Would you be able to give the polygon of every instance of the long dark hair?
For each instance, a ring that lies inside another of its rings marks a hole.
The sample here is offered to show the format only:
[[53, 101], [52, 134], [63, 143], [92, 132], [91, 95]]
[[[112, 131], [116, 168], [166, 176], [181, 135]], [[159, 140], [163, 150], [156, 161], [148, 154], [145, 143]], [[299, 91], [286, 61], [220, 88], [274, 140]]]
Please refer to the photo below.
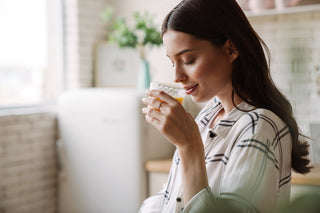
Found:
[[306, 173], [310, 171], [309, 160], [307, 159], [308, 151], [308, 142], [299, 140], [299, 130], [295, 119], [292, 112], [292, 107], [290, 103], [282, 93], [278, 90], [270, 76], [269, 61], [270, 55], [267, 46], [254, 30], [243, 12], [235, 0], [183, 0], [167, 15], [163, 22], [162, 29], [162, 35], [169, 29], [190, 34], [198, 38], [208, 40], [215, 46], [221, 47], [229, 38], [236, 48], [239, 54], [238, 58], [233, 62], [232, 81], [233, 90], [232, 97], [234, 101], [234, 92], [246, 102], [258, 108], [263, 108], [271, 110], [275, 113], [288, 125], [292, 138], [292, 168], [299, 173]]

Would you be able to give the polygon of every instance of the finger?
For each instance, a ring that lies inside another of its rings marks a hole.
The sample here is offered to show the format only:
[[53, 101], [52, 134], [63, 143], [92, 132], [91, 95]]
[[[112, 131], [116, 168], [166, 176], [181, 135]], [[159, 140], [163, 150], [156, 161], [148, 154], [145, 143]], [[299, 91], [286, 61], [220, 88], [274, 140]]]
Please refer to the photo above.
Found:
[[151, 124], [157, 128], [160, 124], [160, 122], [157, 118], [150, 116], [148, 115], [149, 114], [145, 115], [145, 118], [147, 122]]
[[163, 91], [157, 90], [147, 90], [146, 94], [151, 97], [157, 98], [166, 103], [175, 102], [176, 100], [174, 98]]
[[153, 97], [148, 97], [150, 98], [142, 98], [142, 102], [147, 105], [151, 107], [152, 108], [157, 109], [159, 111], [160, 108], [163, 103], [163, 102]]
[[151, 117], [153, 117], [159, 120], [163, 117], [163, 114], [159, 111], [156, 109], [154, 109], [149, 107], [146, 107], [142, 108], [142, 110], [143, 114], [147, 115]]

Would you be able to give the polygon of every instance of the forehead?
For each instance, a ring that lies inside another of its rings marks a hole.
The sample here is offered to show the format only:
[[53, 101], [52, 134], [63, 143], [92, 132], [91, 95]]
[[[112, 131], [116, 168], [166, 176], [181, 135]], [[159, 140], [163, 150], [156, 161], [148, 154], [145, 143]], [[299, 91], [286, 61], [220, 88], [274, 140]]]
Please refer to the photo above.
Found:
[[166, 49], [168, 55], [174, 55], [175, 53], [180, 51], [184, 49], [195, 49], [200, 48], [203, 44], [204, 40], [200, 40], [193, 36], [189, 34], [177, 31], [172, 30], [168, 30], [163, 36], [163, 42]]
[[200, 39], [190, 34], [172, 30], [168, 30], [163, 36], [163, 42], [168, 56], [172, 58], [177, 54], [184, 51], [185, 50], [191, 50], [197, 52], [202, 52], [211, 51], [216, 49], [217, 48], [213, 46], [210, 41], [202, 39]]

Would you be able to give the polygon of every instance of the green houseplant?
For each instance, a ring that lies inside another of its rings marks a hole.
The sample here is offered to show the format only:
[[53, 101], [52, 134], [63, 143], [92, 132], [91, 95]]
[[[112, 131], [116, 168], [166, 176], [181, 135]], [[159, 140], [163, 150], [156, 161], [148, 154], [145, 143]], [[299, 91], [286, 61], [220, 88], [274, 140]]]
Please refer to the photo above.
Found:
[[107, 23], [108, 31], [108, 41], [116, 44], [120, 47], [128, 47], [137, 49], [142, 63], [141, 68], [138, 79], [138, 87], [142, 89], [148, 88], [150, 83], [149, 63], [146, 58], [146, 47], [150, 47], [159, 46], [162, 44], [162, 40], [160, 32], [157, 27], [154, 23], [154, 16], [148, 12], [141, 13], [139, 12], [134, 12], [132, 18], [126, 20], [125, 18], [121, 17], [114, 17], [114, 11], [112, 7], [107, 7], [101, 14], [102, 19]]

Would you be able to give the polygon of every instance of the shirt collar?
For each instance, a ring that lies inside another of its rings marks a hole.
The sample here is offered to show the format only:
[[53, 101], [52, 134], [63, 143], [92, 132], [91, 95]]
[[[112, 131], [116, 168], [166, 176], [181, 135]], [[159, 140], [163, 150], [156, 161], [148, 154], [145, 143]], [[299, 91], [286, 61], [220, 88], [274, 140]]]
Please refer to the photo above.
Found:
[[[220, 120], [216, 126], [210, 129], [210, 131], [215, 133], [215, 134], [220, 136], [224, 139], [228, 134], [230, 130], [240, 117], [246, 113], [248, 112], [245, 111], [251, 110], [253, 110], [255, 107], [245, 102], [242, 102], [239, 104], [230, 111], [224, 119]], [[215, 115], [215, 114], [219, 112], [222, 107], [221, 103], [219, 102], [214, 104], [211, 112], [206, 114], [201, 120], [206, 121], [208, 121], [207, 125]], [[237, 108], [244, 110], [246, 110], [244, 111], [238, 110]]]

